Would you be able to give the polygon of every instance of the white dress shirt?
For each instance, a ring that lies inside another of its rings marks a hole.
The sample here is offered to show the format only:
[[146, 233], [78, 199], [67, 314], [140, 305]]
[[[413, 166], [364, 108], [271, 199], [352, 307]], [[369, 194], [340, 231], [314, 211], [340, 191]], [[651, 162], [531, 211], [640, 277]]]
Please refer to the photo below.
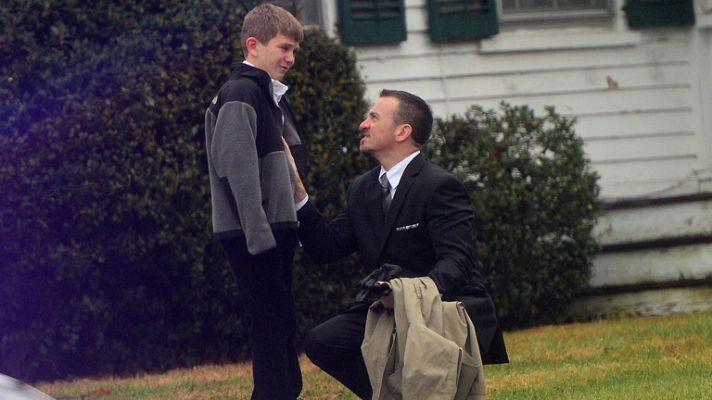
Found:
[[390, 194], [391, 199], [393, 199], [397, 188], [404, 172], [409, 163], [421, 152], [418, 150], [408, 156], [393, 166], [390, 170], [386, 171], [382, 165], [379, 175], [379, 182], [384, 173], [386, 175], [391, 187]]
[[[271, 82], [272, 96], [274, 101], [276, 105], [279, 105], [279, 101], [280, 101], [282, 96], [288, 91], [288, 86], [277, 80], [271, 78]], [[243, 63], [250, 66], [256, 68], [260, 68], [245, 60]]]

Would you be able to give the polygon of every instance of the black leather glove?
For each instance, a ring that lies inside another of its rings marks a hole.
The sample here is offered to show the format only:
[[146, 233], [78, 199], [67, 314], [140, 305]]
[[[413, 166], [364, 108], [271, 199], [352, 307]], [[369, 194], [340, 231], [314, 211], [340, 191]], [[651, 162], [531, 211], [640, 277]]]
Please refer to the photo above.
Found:
[[385, 263], [374, 270], [366, 277], [359, 281], [357, 285], [360, 289], [356, 296], [356, 301], [360, 302], [363, 301], [374, 300], [380, 297], [381, 295], [386, 294], [390, 291], [390, 287], [386, 282], [394, 278], [401, 277], [412, 277], [420, 275], [397, 265]]

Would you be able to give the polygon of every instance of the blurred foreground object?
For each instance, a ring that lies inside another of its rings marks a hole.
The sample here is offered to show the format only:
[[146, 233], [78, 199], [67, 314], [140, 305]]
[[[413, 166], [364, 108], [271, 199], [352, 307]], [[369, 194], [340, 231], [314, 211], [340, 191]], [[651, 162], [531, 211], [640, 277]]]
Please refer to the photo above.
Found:
[[53, 398], [26, 384], [20, 381], [5, 375], [0, 374], [0, 399], [5, 400], [54, 400]]

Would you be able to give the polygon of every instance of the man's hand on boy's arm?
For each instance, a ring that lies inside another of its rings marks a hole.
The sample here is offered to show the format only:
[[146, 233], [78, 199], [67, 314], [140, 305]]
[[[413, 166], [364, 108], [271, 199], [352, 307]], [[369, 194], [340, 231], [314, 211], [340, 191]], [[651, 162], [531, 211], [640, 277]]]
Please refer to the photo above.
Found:
[[288, 144], [283, 137], [284, 150], [286, 154], [291, 167], [295, 175], [295, 184], [294, 199], [295, 205], [305, 200], [308, 195], [305, 188], [302, 180], [300, 176], [294, 159]]

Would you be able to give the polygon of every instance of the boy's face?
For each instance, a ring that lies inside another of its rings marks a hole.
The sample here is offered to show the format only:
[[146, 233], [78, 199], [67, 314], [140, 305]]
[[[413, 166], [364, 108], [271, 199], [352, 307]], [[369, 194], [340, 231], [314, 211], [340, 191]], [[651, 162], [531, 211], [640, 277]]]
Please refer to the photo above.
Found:
[[254, 44], [251, 48], [249, 43], [248, 61], [257, 67], [269, 73], [272, 78], [281, 81], [287, 72], [293, 65], [295, 61], [297, 51], [299, 48], [299, 43], [295, 40], [282, 34], [279, 34], [271, 39], [265, 44], [255, 39]]

